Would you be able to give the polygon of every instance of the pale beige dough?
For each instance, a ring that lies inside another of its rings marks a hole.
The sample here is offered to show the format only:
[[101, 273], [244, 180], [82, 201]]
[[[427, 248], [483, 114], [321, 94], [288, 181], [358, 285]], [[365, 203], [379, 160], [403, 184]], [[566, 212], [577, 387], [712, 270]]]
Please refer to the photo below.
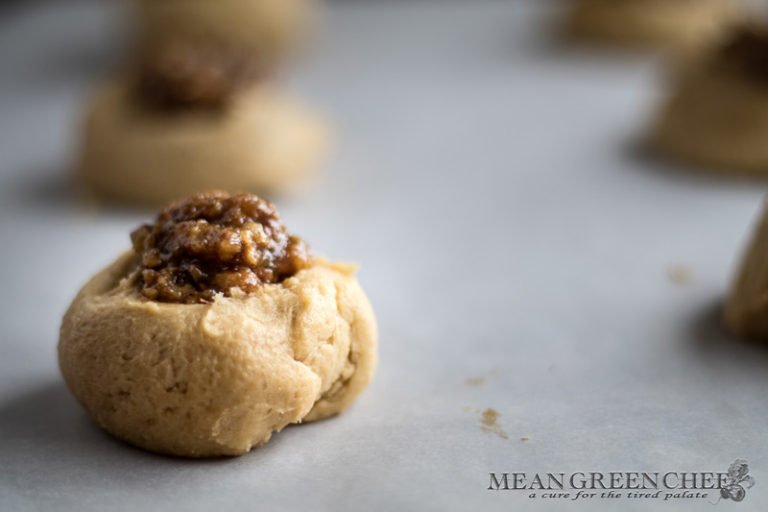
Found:
[[98, 196], [136, 203], [163, 204], [181, 197], [212, 189], [282, 194], [296, 189], [316, 171], [327, 154], [329, 134], [326, 126], [320, 119], [265, 86], [255, 87], [237, 94], [223, 111], [196, 109], [169, 111], [148, 108], [137, 101], [131, 88], [126, 83], [112, 83], [97, 94], [87, 115], [79, 173], [86, 187]]
[[566, 17], [564, 30], [566, 35], [574, 39], [622, 47], [657, 49], [688, 52], [719, 38], [729, 28], [744, 16], [733, 0], [573, 0], [571, 8]]
[[146, 40], [157, 40], [169, 37], [200, 37], [249, 48], [269, 58], [275, 58], [290, 51], [305, 38], [314, 17], [314, 0], [136, 0], [140, 36]]
[[697, 165], [707, 169], [735, 174], [768, 176], [768, 146], [765, 142], [768, 137], [768, 85], [737, 73], [722, 71], [705, 58], [680, 74], [670, 96], [662, 106], [651, 132], [651, 144], [656, 151], [673, 159]]
[[96, 422], [115, 436], [145, 449], [168, 454], [197, 457], [241, 454], [264, 442], [287, 425], [326, 418], [346, 409], [371, 380], [377, 360], [377, 329], [373, 311], [350, 266], [320, 262], [281, 283], [265, 285], [257, 293], [247, 296], [219, 297], [211, 304], [175, 304], [154, 302], [142, 297], [135, 284], [136, 255], [128, 252], [91, 279], [80, 292], [63, 318], [58, 351], [61, 371], [69, 388]]
[[765, 207], [734, 280], [726, 302], [724, 318], [726, 324], [730, 331], [738, 336], [768, 340], [768, 208]]

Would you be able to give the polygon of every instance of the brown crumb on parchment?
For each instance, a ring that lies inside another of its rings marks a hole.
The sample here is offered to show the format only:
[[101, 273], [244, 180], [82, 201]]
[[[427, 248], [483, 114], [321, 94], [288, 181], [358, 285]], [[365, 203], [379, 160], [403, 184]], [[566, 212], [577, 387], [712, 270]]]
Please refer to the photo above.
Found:
[[136, 91], [139, 99], [149, 106], [164, 109], [201, 108], [219, 108], [224, 106], [235, 93], [266, 76], [268, 67], [267, 63], [249, 50], [219, 43], [188, 38], [170, 38], [149, 44], [140, 53], [137, 69]]
[[483, 385], [490, 379], [497, 376], [499, 373], [499, 369], [497, 368], [488, 372], [486, 376], [472, 377], [467, 378], [464, 380], [464, 384], [469, 387], [478, 387]]
[[482, 431], [495, 434], [503, 439], [508, 439], [508, 436], [499, 424], [497, 419], [501, 416], [495, 409], [487, 408], [482, 411], [480, 421]]
[[693, 279], [693, 273], [689, 267], [682, 265], [674, 265], [669, 268], [667, 272], [668, 279], [673, 283], [679, 285], [686, 285], [691, 283]]

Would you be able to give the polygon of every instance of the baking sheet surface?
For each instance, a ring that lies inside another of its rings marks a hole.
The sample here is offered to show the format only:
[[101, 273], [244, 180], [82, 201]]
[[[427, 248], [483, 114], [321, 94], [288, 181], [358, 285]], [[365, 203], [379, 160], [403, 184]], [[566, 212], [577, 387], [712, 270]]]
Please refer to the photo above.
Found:
[[[110, 38], [120, 21], [108, 2], [54, 2], [14, 8], [0, 25], [0, 273], [0, 510], [307, 510], [511, 510], [517, 507], [542, 510], [643, 510], [664, 505], [644, 500], [566, 502], [486, 490], [490, 472], [657, 471], [724, 471], [735, 458], [746, 458], [757, 483], [737, 509], [768, 509], [768, 350], [729, 339], [718, 327], [718, 307], [766, 190], [764, 186], [681, 171], [644, 156], [636, 147], [661, 90], [657, 63], [570, 52], [549, 43], [544, 32], [555, 1], [333, 3], [326, 17], [326, 29], [308, 57], [286, 72], [287, 86], [303, 101], [328, 113], [337, 132], [337, 149], [322, 179], [300, 197], [277, 200], [289, 227], [331, 258], [361, 262], [361, 279], [380, 321], [381, 365], [373, 385], [346, 414], [329, 421], [286, 429], [265, 446], [235, 460], [189, 461], [156, 456], [124, 446], [95, 429], [65, 389], [57, 371], [55, 348], [61, 315], [83, 281], [129, 245], [128, 232], [152, 212], [118, 211], [82, 204], [72, 197], [66, 177], [79, 134], [73, 128], [91, 91], [119, 51]], [[700, 500], [680, 500], [669, 506], [677, 510], [700, 510], [711, 505]], [[499, 413], [495, 424], [482, 424], [485, 408]]]

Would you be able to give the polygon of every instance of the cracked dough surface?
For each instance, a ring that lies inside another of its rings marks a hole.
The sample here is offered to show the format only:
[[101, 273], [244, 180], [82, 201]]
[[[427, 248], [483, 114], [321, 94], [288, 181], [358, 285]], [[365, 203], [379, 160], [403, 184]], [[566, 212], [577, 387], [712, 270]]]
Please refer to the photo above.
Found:
[[673, 159], [702, 166], [706, 168], [735, 174], [768, 176], [768, 146], [764, 143], [768, 135], [768, 98], [765, 85], [730, 73], [719, 72], [707, 64], [695, 64], [681, 75], [672, 94], [662, 106], [651, 134], [651, 145], [659, 152]]
[[79, 173], [86, 187], [98, 196], [136, 203], [161, 204], [210, 189], [267, 193], [281, 193], [296, 188], [314, 172], [326, 155], [328, 147], [328, 129], [320, 119], [265, 87], [256, 87], [238, 94], [223, 112], [196, 110], [177, 112], [156, 111], [137, 104], [127, 83], [113, 83], [102, 89], [96, 96], [87, 115]]
[[231, 298], [219, 297], [211, 304], [176, 304], [152, 302], [142, 297], [135, 286], [135, 255], [127, 253], [96, 275], [81, 290], [64, 317], [59, 341], [59, 362], [66, 384], [95, 421], [114, 436], [151, 451], [193, 457], [243, 454], [289, 424], [323, 419], [345, 410], [371, 380], [377, 358], [377, 329], [372, 309], [350, 266], [320, 262], [279, 284], [266, 285], [256, 294]]
[[614, 44], [618, 46], [656, 48], [688, 51], [718, 37], [742, 15], [732, 0], [575, 0], [566, 20], [565, 31], [568, 36], [581, 40]]

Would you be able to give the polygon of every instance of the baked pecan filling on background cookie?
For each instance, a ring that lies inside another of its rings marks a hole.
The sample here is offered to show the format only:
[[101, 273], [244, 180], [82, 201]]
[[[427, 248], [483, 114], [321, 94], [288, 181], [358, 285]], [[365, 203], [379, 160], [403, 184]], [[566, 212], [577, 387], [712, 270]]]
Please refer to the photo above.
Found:
[[234, 94], [264, 77], [267, 73], [267, 63], [251, 51], [212, 42], [182, 39], [172, 39], [147, 46], [139, 55], [136, 89], [139, 99], [150, 106], [163, 109], [200, 108], [222, 108]]

